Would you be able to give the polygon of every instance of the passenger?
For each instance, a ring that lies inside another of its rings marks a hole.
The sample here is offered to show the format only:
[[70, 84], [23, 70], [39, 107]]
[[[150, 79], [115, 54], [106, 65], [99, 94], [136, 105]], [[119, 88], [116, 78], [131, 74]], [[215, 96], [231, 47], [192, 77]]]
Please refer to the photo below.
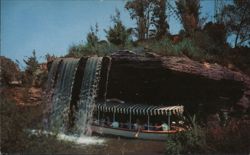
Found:
[[125, 128], [131, 129], [129, 128], [132, 127], [130, 122], [126, 122], [128, 123], [125, 123]]
[[141, 124], [139, 119], [136, 119], [136, 123], [133, 124], [135, 125], [133, 125], [135, 130], [141, 130], [143, 126]]
[[162, 130], [162, 126], [160, 125], [158, 124], [160, 123], [155, 123], [154, 128], [153, 129], [157, 131], [158, 131]]
[[148, 130], [154, 130], [154, 127], [152, 123], [150, 123], [148, 128], [150, 129]]
[[138, 126], [140, 126], [136, 123], [133, 124], [133, 129], [138, 130]]
[[115, 121], [111, 124], [111, 127], [115, 128], [119, 128], [119, 122]]
[[144, 130], [147, 130], [149, 128], [147, 123], [144, 123]]
[[95, 119], [93, 119], [93, 123], [96, 125], [99, 125], [99, 120]]
[[105, 126], [105, 119], [103, 118], [100, 120], [101, 126]]
[[161, 126], [163, 131], [167, 131], [171, 129], [170, 128], [168, 124], [164, 122], [164, 124], [163, 122]]
[[120, 124], [120, 128], [125, 128], [125, 123], [121, 122]]
[[112, 125], [111, 124], [110, 118], [107, 116], [105, 120], [105, 124], [108, 126]]

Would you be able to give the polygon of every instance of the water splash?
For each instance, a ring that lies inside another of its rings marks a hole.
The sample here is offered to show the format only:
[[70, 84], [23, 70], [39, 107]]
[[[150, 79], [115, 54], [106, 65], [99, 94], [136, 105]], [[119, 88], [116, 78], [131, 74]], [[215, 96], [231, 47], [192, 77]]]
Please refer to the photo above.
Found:
[[80, 136], [70, 135], [66, 135], [62, 133], [61, 133], [59, 134], [58, 135], [58, 139], [61, 140], [73, 142], [77, 144], [88, 145], [100, 145], [104, 143], [105, 141], [104, 139], [100, 139], [99, 137], [90, 136], [92, 137], [89, 136], [86, 136], [82, 135], [79, 137]]
[[86, 63], [83, 80], [80, 95], [80, 100], [78, 103], [78, 111], [76, 114], [76, 127], [78, 134], [85, 135], [91, 135], [91, 129], [90, 124], [92, 120], [93, 109], [95, 103], [95, 99], [97, 95], [97, 90], [99, 82], [100, 76], [101, 67], [102, 57], [90, 57], [87, 61]]
[[[58, 133], [56, 137], [59, 140], [67, 141], [72, 142], [76, 144], [87, 145], [101, 145], [105, 143], [105, 139], [97, 137], [91, 136], [92, 137], [88, 136], [81, 135], [83, 136], [71, 135], [67, 135], [63, 133]], [[46, 135], [44, 136], [52, 135], [50, 136], [55, 135], [55, 133], [46, 131], [47, 130], [39, 130], [31, 129], [33, 130], [27, 129], [29, 130], [26, 130], [29, 134], [34, 135]]]

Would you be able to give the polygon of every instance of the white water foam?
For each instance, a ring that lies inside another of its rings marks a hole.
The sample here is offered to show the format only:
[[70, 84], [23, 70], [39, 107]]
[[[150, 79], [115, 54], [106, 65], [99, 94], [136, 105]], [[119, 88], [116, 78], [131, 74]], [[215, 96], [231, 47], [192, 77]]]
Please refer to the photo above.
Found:
[[103, 139], [101, 139], [97, 137], [89, 136], [80, 136], [80, 137], [72, 135], [66, 135], [62, 133], [60, 134], [58, 134], [58, 139], [62, 140], [69, 141], [79, 144], [88, 145], [100, 145], [104, 143], [106, 141]]
[[[92, 136], [86, 136], [82, 135], [82, 136], [71, 135], [67, 135], [63, 133], [59, 133], [58, 135], [57, 133], [57, 139], [59, 140], [68, 141], [72, 142], [76, 144], [87, 145], [101, 145], [105, 143], [105, 140], [98, 137]], [[53, 135], [53, 133], [51, 132], [39, 130], [34, 130], [35, 129], [31, 130], [26, 130], [33, 135], [37, 135], [42, 134], [46, 136], [47, 135]]]

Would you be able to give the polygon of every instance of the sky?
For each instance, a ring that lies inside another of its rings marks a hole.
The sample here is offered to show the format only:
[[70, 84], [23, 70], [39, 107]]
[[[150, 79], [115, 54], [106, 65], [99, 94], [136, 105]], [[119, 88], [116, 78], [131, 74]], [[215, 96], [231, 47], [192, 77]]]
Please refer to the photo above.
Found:
[[[1, 0], [1, 51], [0, 55], [19, 61], [22, 69], [24, 66], [23, 60], [32, 55], [32, 51], [35, 49], [39, 61], [42, 62], [46, 53], [53, 54], [57, 56], [62, 56], [66, 54], [70, 46], [74, 44], [85, 43], [87, 34], [90, 30], [90, 26], [98, 23], [99, 27], [99, 34], [100, 39], [105, 39], [105, 33], [103, 30], [113, 25], [109, 16], [114, 15], [116, 7], [121, 13], [121, 19], [126, 27], [135, 27], [135, 21], [131, 20], [128, 11], [124, 8], [126, 1], [124, 0]], [[207, 21], [211, 20], [214, 13], [214, 0], [203, 0], [201, 3], [201, 15], [209, 17]], [[178, 20], [177, 21], [172, 15], [168, 20], [170, 27], [170, 33], [177, 34], [182, 27]], [[174, 4], [174, 0], [170, 1]]]

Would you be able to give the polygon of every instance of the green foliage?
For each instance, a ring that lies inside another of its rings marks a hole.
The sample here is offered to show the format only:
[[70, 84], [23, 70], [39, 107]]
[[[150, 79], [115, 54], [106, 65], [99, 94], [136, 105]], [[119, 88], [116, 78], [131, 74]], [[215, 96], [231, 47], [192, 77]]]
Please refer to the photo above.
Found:
[[153, 14], [152, 16], [153, 20], [153, 24], [156, 28], [156, 38], [159, 39], [163, 38], [168, 32], [169, 26], [167, 22], [166, 9], [166, 0], [154, 0], [153, 2], [155, 6], [153, 9]]
[[235, 46], [250, 45], [250, 1], [246, 0], [234, 0], [234, 3], [232, 4], [226, 5], [218, 16], [221, 16], [221, 22], [225, 25], [228, 35], [230, 35], [234, 37], [235, 38], [234, 45]]
[[22, 60], [25, 62], [26, 66], [25, 73], [23, 81], [24, 84], [31, 85], [33, 84], [36, 77], [36, 72], [39, 66], [38, 60], [37, 59], [35, 50], [33, 50], [32, 55], [33, 56], [28, 57], [27, 60]]
[[33, 76], [33, 75], [39, 66], [38, 60], [37, 59], [35, 50], [33, 50], [32, 55], [33, 56], [28, 57], [28, 58], [27, 60], [23, 60], [27, 66], [26, 67], [25, 71], [29, 74]]
[[152, 15], [154, 6], [153, 1], [149, 0], [130, 0], [132, 1], [127, 1], [125, 8], [129, 11], [131, 19], [133, 20], [134, 18], [136, 21], [137, 26], [135, 29], [135, 33], [138, 40], [141, 40], [148, 39], [150, 34], [150, 28], [152, 24]]
[[138, 40], [142, 40], [157, 37], [155, 38], [160, 39], [166, 35], [168, 31], [169, 26], [166, 19], [167, 19], [166, 12], [166, 0], [132, 0], [127, 2], [125, 6], [125, 7], [129, 12], [132, 20], [135, 19], [136, 21], [137, 27], [133, 30], [135, 30], [135, 34], [138, 39]]
[[214, 152], [220, 153], [241, 154], [248, 154], [250, 151], [250, 142], [249, 144], [250, 138], [250, 136], [249, 129], [250, 131], [249, 115], [248, 118], [244, 119], [244, 116], [242, 116], [242, 119], [231, 118], [231, 119], [225, 127], [209, 128], [207, 132], [207, 143], [213, 148]]
[[95, 31], [94, 29], [91, 25], [90, 30], [90, 31], [87, 35], [87, 39], [86, 37], [87, 41], [87, 44], [92, 47], [95, 47], [99, 40], [98, 35], [97, 37], [98, 29], [98, 24], [96, 23], [95, 27]]
[[125, 44], [128, 40], [130, 33], [123, 24], [120, 18], [120, 13], [117, 9], [116, 11], [116, 15], [115, 16], [111, 16], [112, 21], [114, 22], [114, 26], [109, 28], [110, 29], [106, 30], [105, 31], [107, 35], [108, 36], [106, 36], [109, 42], [118, 46], [123, 46], [123, 48]]
[[[87, 45], [80, 44], [76, 45], [72, 45], [69, 49], [69, 51], [68, 55], [65, 56], [68, 57], [74, 57], [91, 56], [95, 55], [102, 56], [109, 55], [118, 50], [122, 48], [112, 44], [110, 44], [105, 41], [99, 41], [95, 46], [95, 47]], [[125, 45], [127, 48], [129, 44], [129, 42], [128, 41]]]
[[70, 46], [69, 50], [69, 54], [67, 56], [75, 57], [88, 56], [97, 54], [97, 51], [95, 50], [95, 46], [90, 46], [87, 44], [88, 45], [79, 44], [78, 45], [74, 45]]
[[23, 128], [26, 126], [24, 117], [20, 117], [20, 112], [19, 112], [17, 107], [16, 107], [15, 103], [7, 101], [1, 96], [1, 121], [1, 152], [13, 152], [22, 152], [25, 148], [25, 142], [23, 142], [25, 135], [23, 132]]
[[226, 30], [224, 25], [222, 24], [215, 23], [209, 22], [204, 26], [204, 29], [203, 29], [207, 34], [214, 42], [217, 45], [215, 46], [220, 46], [225, 44], [226, 42]]
[[[39, 153], [66, 153], [64, 152], [74, 153], [76, 149], [72, 147], [72, 143], [68, 142], [59, 141], [57, 138], [57, 134], [52, 134], [46, 135], [42, 134], [42, 115], [43, 109], [44, 109], [42, 105], [34, 107], [22, 107], [17, 106], [15, 102], [11, 101], [1, 94], [0, 97], [1, 102], [0, 103], [0, 117], [1, 121], [0, 144], [1, 145], [0, 152], [5, 153], [11, 154], [16, 153], [26, 153], [30, 154]], [[32, 134], [28, 132], [28, 129], [40, 129], [41, 131], [36, 134]]]
[[194, 31], [194, 30], [198, 28], [199, 21], [199, 17], [200, 11], [199, 13], [200, 7], [200, 1], [198, 0], [180, 0], [176, 1], [176, 4], [179, 16], [180, 16], [181, 22], [187, 34], [189, 34]]
[[201, 127], [196, 123], [195, 116], [192, 119], [191, 123], [192, 125], [192, 129], [187, 131], [180, 132], [176, 134], [167, 136], [167, 139], [166, 154], [189, 154], [200, 153], [204, 153], [208, 151], [208, 147], [206, 143], [206, 131], [205, 129]]
[[143, 48], [150, 49], [151, 52], [159, 53], [163, 55], [167, 55], [178, 56], [185, 55], [192, 58], [199, 58], [206, 57], [206, 54], [202, 53], [202, 50], [196, 45], [194, 41], [187, 38], [185, 38], [179, 42], [177, 43], [173, 43], [169, 38], [165, 38], [165, 39], [157, 41], [155, 40], [151, 40], [150, 42], [142, 43], [141, 45], [145, 47]]

